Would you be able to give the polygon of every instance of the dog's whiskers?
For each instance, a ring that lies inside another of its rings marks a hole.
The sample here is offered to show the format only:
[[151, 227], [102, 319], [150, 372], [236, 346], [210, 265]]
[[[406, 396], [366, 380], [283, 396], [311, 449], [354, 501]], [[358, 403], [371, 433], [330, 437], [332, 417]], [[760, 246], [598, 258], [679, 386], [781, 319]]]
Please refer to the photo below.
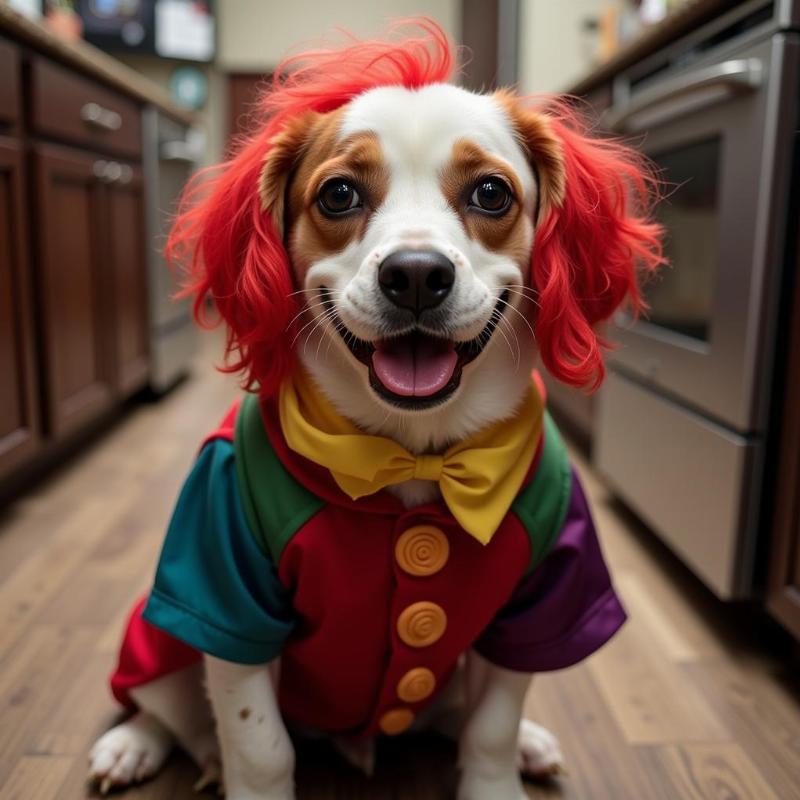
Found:
[[326, 301], [320, 301], [320, 302], [309, 304], [304, 305], [302, 309], [293, 317], [284, 330], [287, 331], [290, 329], [294, 322], [306, 312], [312, 310], [321, 306], [327, 306]]
[[509, 349], [509, 351], [517, 367], [519, 364], [519, 353], [515, 354], [510, 341], [501, 327], [504, 319], [503, 315], [499, 314], [496, 318], [495, 330], [503, 337]]
[[504, 287], [506, 289], [511, 293], [519, 296], [530, 301], [537, 307], [541, 307], [540, 303], [538, 300], [538, 295], [531, 288], [520, 285], [509, 284]]
[[518, 315], [522, 320], [530, 332], [532, 337], [535, 342], [536, 340], [536, 336], [534, 331], [530, 323], [524, 315], [514, 306], [501, 298], [498, 300], [506, 307]]
[[[314, 316], [311, 321], [307, 322], [296, 334], [292, 340], [290, 347], [293, 347], [297, 340], [305, 330], [316, 323], [319, 324], [321, 320], [325, 319], [330, 315], [335, 315], [335, 309], [329, 309], [322, 313], [324, 314]], [[309, 335], [310, 336], [313, 332], [313, 328]]]
[[314, 318], [315, 324], [305, 338], [303, 345], [303, 351], [305, 355], [308, 342], [313, 336], [317, 329], [324, 324], [329, 324], [335, 319], [335, 312], [332, 308]]

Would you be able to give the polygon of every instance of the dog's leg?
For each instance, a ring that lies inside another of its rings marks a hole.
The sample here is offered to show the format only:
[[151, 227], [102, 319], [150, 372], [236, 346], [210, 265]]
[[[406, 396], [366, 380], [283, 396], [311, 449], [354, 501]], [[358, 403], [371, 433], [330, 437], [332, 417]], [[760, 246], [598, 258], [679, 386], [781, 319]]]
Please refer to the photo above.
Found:
[[199, 663], [191, 667], [173, 673], [131, 690], [131, 696], [139, 710], [133, 717], [110, 730], [97, 741], [90, 753], [90, 778], [98, 782], [104, 793], [112, 787], [125, 786], [153, 776], [165, 761], [176, 740], [198, 764], [204, 772], [206, 783], [219, 778], [219, 758], [211, 711], [203, 686], [203, 664]]
[[[564, 771], [564, 759], [558, 740], [548, 729], [528, 719], [520, 719], [517, 743], [517, 768], [524, 777], [540, 780], [552, 777]], [[434, 730], [447, 738], [459, 740], [470, 710], [467, 706], [466, 665], [461, 663], [445, 688], [432, 705], [420, 714], [420, 727]], [[478, 681], [473, 668], [474, 683], [471, 700], [473, 705], [480, 696], [483, 684]]]
[[[472, 650], [467, 657], [465, 678], [466, 692], [466, 718], [459, 742], [459, 763], [461, 774], [457, 800], [522, 800], [526, 797], [522, 785], [519, 768], [529, 766], [531, 754], [538, 753], [540, 741], [527, 735], [532, 731], [527, 722], [521, 722], [521, 709], [531, 679], [530, 675], [506, 670], [493, 665]], [[520, 749], [530, 752], [526, 761], [521, 761]], [[534, 725], [536, 733], [545, 730]]]
[[207, 655], [205, 659], [209, 694], [217, 722], [217, 728], [222, 754], [226, 794], [227, 800], [294, 800], [294, 750], [281, 716], [276, 696], [277, 668], [233, 664]]

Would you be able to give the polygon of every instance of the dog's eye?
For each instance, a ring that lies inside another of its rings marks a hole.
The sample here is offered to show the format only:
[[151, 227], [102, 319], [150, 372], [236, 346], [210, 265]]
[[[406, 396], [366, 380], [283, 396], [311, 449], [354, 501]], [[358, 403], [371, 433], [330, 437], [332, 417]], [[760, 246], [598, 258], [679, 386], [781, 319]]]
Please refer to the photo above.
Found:
[[482, 178], [475, 188], [470, 198], [470, 205], [490, 215], [501, 215], [509, 208], [511, 201], [511, 193], [504, 181], [495, 177]]
[[353, 186], [344, 179], [337, 178], [330, 180], [323, 184], [318, 196], [318, 202], [323, 211], [329, 214], [341, 214], [361, 206], [361, 198]]

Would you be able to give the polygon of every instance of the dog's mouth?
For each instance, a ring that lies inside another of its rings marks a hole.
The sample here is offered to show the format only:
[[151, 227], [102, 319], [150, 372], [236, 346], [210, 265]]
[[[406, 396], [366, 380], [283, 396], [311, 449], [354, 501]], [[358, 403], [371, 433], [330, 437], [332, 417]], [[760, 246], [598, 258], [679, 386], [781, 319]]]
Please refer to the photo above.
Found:
[[443, 336], [429, 333], [418, 328], [371, 342], [359, 339], [347, 328], [335, 312], [329, 291], [323, 288], [321, 292], [322, 301], [334, 320], [336, 329], [347, 347], [356, 359], [368, 367], [370, 384], [374, 391], [385, 400], [402, 409], [421, 410], [436, 406], [448, 399], [458, 388], [461, 383], [463, 368], [477, 358], [485, 348], [502, 318], [503, 308], [508, 304], [508, 291], [502, 292], [486, 325], [479, 335], [473, 339], [461, 342]]

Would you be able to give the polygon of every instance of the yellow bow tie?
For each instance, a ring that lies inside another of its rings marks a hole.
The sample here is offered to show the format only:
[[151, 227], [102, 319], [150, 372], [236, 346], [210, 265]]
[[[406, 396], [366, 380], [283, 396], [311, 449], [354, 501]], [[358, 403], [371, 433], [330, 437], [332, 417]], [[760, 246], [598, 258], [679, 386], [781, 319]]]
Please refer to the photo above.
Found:
[[329, 469], [337, 485], [353, 500], [372, 494], [389, 485], [400, 483], [414, 478], [438, 482], [445, 503], [461, 527], [483, 544], [488, 543], [499, 526], [521, 487], [537, 448], [542, 432], [544, 404], [533, 384], [526, 394], [522, 405], [512, 417], [489, 427], [469, 439], [451, 447], [442, 455], [414, 455], [391, 439], [364, 433], [339, 414], [303, 370], [298, 369], [282, 386], [279, 399], [280, 423], [284, 437], [292, 450]]

